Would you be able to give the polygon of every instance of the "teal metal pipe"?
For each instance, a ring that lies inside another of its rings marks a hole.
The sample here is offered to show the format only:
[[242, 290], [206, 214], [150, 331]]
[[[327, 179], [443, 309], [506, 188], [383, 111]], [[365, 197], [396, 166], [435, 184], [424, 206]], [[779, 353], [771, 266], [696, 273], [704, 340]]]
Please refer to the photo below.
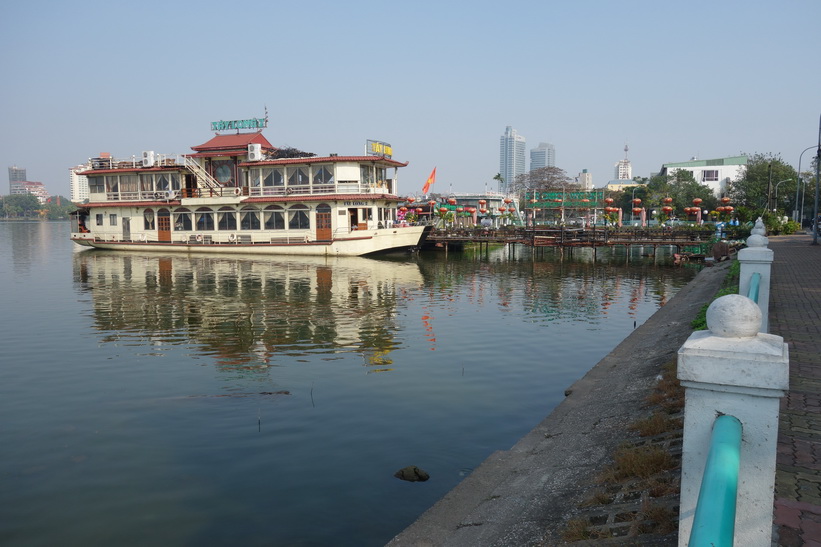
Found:
[[714, 422], [710, 448], [699, 494], [689, 543], [690, 547], [733, 547], [742, 429], [740, 421], [733, 416], [721, 415]]
[[760, 283], [761, 278], [760, 273], [756, 272], [751, 275], [749, 288], [747, 296], [755, 302], [758, 303]]

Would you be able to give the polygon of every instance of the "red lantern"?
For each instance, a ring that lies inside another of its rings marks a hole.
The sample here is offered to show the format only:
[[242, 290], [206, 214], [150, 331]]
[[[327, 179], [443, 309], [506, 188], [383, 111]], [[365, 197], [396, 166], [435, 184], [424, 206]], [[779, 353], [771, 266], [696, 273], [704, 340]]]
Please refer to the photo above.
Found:
[[640, 214], [642, 210], [641, 208], [636, 207], [632, 209], [632, 210], [634, 214]]
[[479, 200], [479, 202], [478, 202], [480, 206], [484, 206], [487, 202], [486, 200], [482, 199], [483, 200]]
[[606, 197], [604, 201], [608, 204], [608, 205], [613, 203], [614, 201], [614, 199], [609, 197], [607, 199]]
[[435, 206], [436, 205], [436, 201], [435, 200], [432, 200], [428, 201], [428, 203], [431, 208]]
[[734, 211], [734, 207], [732, 206], [727, 206], [723, 209], [725, 209], [725, 212], [732, 213]]
[[417, 200], [413, 197], [409, 197], [405, 200], [409, 203], [413, 203]]
[[637, 205], [641, 204], [642, 200], [638, 198], [636, 198], [632, 200], [633, 205], [634, 204]]
[[483, 208], [482, 208], [479, 210], [481, 214], [485, 214], [489, 211], [487, 209]]
[[439, 208], [439, 212], [444, 215], [445, 214], [449, 211], [447, 210], [449, 209], [443, 207]]
[[508, 204], [512, 202], [512, 199], [508, 198], [503, 199], [504, 203]]
[[456, 205], [457, 201], [455, 198], [450, 198], [447, 200], [448, 204], [452, 205]]
[[464, 212], [465, 209], [462, 207], [457, 207], [456, 210], [456, 212], [460, 213]]
[[421, 208], [416, 208], [416, 212], [417, 214], [421, 214], [423, 213], [423, 209]]
[[731, 201], [729, 197], [722, 197], [721, 200], [722, 203], [726, 205]]
[[663, 200], [664, 203], [669, 204], [673, 202], [673, 198], [669, 197], [665, 198]]
[[664, 206], [663, 208], [662, 206], [662, 211], [667, 214], [668, 214], [672, 213], [673, 209], [672, 207], [668, 206]]
[[398, 209], [403, 212], [407, 212], [408, 210], [409, 209], [405, 206], [403, 206]]
[[725, 209], [723, 206], [720, 206], [716, 208], [716, 210], [717, 212], [722, 213], [726, 210]]
[[692, 201], [695, 206], [697, 206], [701, 204], [703, 200], [700, 198], [696, 198], [692, 200]]

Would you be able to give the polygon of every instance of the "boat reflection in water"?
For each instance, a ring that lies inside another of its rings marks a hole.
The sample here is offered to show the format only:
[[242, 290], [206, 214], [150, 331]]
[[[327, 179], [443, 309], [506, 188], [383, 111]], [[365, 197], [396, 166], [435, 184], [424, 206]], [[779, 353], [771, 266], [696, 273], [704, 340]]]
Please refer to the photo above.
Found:
[[196, 347], [196, 353], [213, 357], [219, 366], [262, 371], [280, 361], [311, 353], [359, 352], [369, 370], [386, 370], [393, 364], [390, 355], [395, 348], [397, 292], [420, 287], [424, 281], [418, 266], [413, 262], [355, 257], [231, 257], [195, 254], [174, 256], [88, 250], [74, 253], [74, 276], [80, 290], [90, 292], [94, 326], [103, 333], [103, 342], [150, 341], [158, 354], [168, 345], [190, 344]]

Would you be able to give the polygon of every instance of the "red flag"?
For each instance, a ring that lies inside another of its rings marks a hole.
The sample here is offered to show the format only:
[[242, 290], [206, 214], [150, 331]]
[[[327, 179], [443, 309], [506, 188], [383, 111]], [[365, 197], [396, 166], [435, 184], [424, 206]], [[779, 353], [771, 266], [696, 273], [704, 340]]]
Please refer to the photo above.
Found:
[[435, 183], [436, 170], [435, 166], [432, 172], [428, 178], [422, 189], [422, 194], [427, 194], [431, 186], [431, 185]]

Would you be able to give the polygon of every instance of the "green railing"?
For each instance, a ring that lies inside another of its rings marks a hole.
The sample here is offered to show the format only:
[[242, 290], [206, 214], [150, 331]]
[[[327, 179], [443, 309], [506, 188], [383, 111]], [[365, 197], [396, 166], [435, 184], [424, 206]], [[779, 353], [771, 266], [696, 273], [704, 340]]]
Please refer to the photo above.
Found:
[[700, 489], [689, 542], [690, 547], [733, 547], [740, 457], [742, 428], [739, 419], [729, 415], [720, 415], [714, 423], [709, 452]]
[[756, 272], [751, 275], [749, 288], [747, 296], [752, 300], [758, 304], [760, 283], [761, 277], [760, 273]]

